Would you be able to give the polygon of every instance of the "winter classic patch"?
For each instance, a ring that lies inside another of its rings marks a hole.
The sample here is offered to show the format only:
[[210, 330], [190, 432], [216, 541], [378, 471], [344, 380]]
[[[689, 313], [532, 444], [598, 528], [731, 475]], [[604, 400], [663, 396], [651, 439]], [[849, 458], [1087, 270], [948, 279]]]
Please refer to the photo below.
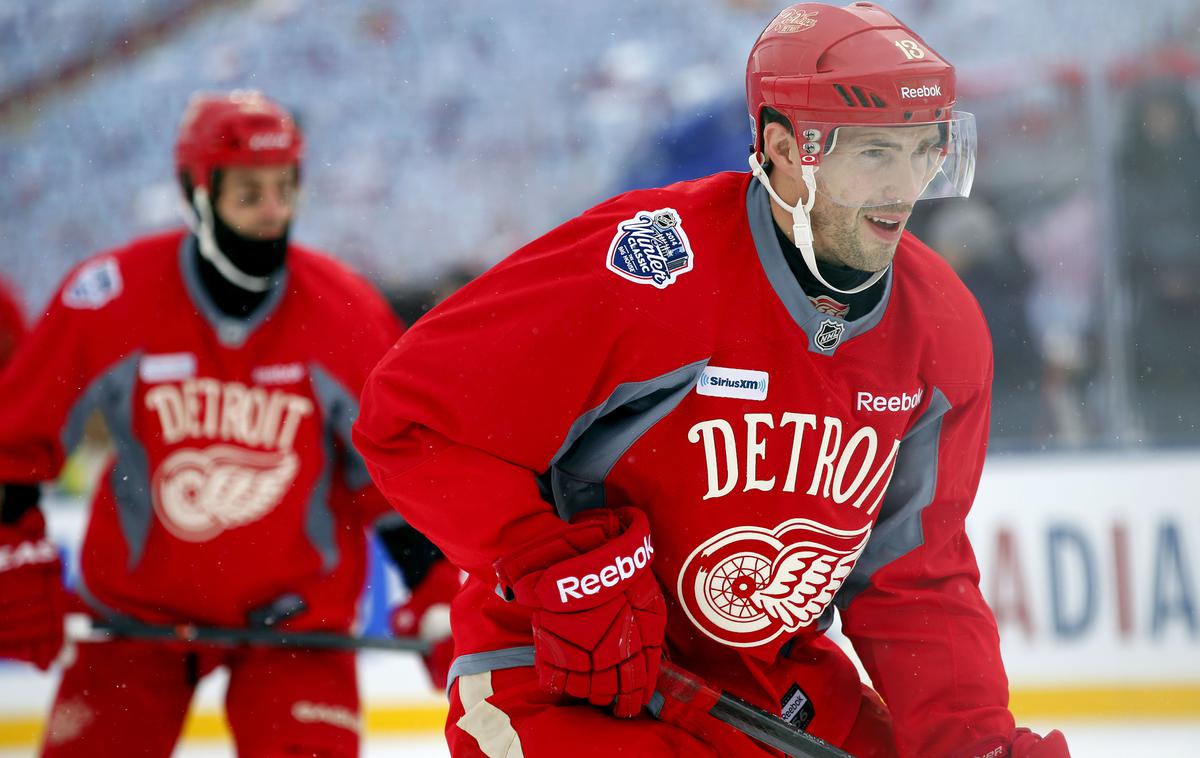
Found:
[[119, 295], [123, 286], [120, 270], [115, 260], [111, 258], [103, 258], [89, 262], [81, 267], [62, 291], [62, 300], [65, 306], [75, 309], [99, 309]]
[[674, 283], [678, 276], [692, 269], [694, 255], [677, 211], [670, 207], [653, 211], [640, 211], [632, 218], [621, 222], [608, 251], [607, 268], [625, 279], [640, 284], [651, 284], [661, 290]]

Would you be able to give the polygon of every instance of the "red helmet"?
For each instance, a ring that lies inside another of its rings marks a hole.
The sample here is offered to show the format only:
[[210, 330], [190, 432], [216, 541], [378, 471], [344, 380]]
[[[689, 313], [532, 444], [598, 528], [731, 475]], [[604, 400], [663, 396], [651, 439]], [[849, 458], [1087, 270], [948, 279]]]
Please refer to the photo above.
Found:
[[[816, 3], [800, 3], [783, 10], [763, 31], [750, 52], [746, 77], [748, 109], [754, 127], [755, 153], [762, 153], [761, 114], [766, 106], [774, 109], [790, 119], [795, 133], [811, 143], [826, 138], [831, 125], [866, 125], [923, 123], [949, 121], [955, 102], [955, 76], [953, 67], [893, 15], [870, 2], [857, 2], [842, 8]], [[804, 146], [818, 164], [817, 144]]]
[[182, 120], [175, 148], [176, 169], [187, 176], [194, 188], [208, 187], [214, 169], [224, 166], [245, 165], [299, 164], [303, 146], [303, 137], [290, 113], [257, 90], [235, 90], [228, 93], [196, 93], [192, 98]]

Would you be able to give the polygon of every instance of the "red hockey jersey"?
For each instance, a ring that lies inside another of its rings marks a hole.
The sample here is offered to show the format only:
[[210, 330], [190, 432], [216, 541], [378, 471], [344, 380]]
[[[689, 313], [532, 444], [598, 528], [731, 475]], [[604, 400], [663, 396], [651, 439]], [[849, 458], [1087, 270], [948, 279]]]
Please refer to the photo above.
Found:
[[853, 722], [859, 693], [855, 670], [823, 636], [835, 607], [874, 684], [892, 710], [903, 755], [928, 758], [1013, 729], [995, 622], [978, 589], [977, 567], [963, 528], [984, 460], [992, 368], [989, 336], [978, 306], [946, 264], [912, 235], [902, 239], [880, 303], [865, 317], [850, 322], [818, 310], [801, 289], [779, 249], [766, 192], [746, 174], [726, 173], [657, 190], [635, 191], [601, 204], [518, 251], [429, 314], [400, 340], [368, 380], [355, 438], [377, 483], [399, 511], [472, 576], [454, 608], [457, 675], [532, 663], [529, 616], [496, 596], [492, 561], [584, 508], [634, 505], [650, 516], [656, 575], [668, 599], [667, 655], [721, 686], [778, 713], [790, 683], [773, 674], [786, 656], [792, 673], [814, 663], [798, 684], [817, 706], [812, 731], [838, 743]]
[[302, 596], [310, 609], [290, 626], [345, 630], [352, 624], [365, 572], [365, 528], [388, 509], [349, 442], [358, 396], [369, 370], [400, 333], [400, 325], [372, 286], [332, 259], [292, 244], [283, 276], [249, 320], [222, 315], [201, 285], [191, 238], [179, 231], [146, 238], [83, 262], [68, 277], [0, 380], [0, 482], [37, 482], [54, 478], [93, 411], [100, 411], [116, 446], [112, 465], [98, 484], [82, 549], [80, 594], [102, 614], [121, 613], [149, 622], [245, 625], [247, 613], [291, 592]]
[[24, 336], [26, 330], [24, 314], [19, 300], [5, 281], [0, 278], [0, 369], [5, 365], [21, 340]]

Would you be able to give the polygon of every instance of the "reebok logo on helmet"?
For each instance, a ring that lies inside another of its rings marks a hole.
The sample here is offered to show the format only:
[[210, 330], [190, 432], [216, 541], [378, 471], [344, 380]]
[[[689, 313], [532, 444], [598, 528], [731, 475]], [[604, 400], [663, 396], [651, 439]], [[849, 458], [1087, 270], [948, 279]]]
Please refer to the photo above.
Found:
[[291, 134], [286, 131], [279, 131], [275, 132], [262, 132], [254, 134], [248, 139], [248, 148], [253, 151], [270, 150], [283, 150], [291, 147]]
[[933, 84], [914, 87], [906, 86], [901, 86], [899, 90], [902, 99], [914, 99], [938, 97], [942, 96], [941, 84]]

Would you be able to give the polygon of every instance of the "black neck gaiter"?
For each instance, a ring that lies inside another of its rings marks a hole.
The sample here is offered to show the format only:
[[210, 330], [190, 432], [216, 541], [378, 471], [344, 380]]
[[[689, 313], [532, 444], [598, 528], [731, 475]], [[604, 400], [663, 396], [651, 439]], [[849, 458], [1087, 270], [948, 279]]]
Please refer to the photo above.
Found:
[[[213, 216], [215, 241], [221, 252], [242, 272], [254, 277], [271, 277], [281, 272], [285, 263], [288, 244], [288, 232], [274, 240], [258, 240], [245, 237], [239, 234], [222, 221], [219, 215], [214, 212]], [[244, 289], [225, 278], [216, 267], [200, 254], [198, 243], [193, 246], [201, 281], [216, 306], [226, 315], [241, 318], [249, 317], [269, 295], [271, 291], [255, 292]]]
[[[819, 282], [808, 268], [799, 251], [779, 226], [774, 224], [777, 239], [790, 269], [806, 295], [811, 299], [824, 298], [833, 301], [839, 306], [832, 309], [847, 320], [854, 320], [868, 314], [881, 299], [884, 288], [884, 278], [862, 291], [854, 294], [846, 294], [829, 289]], [[819, 261], [817, 265], [821, 274], [828, 282], [841, 289], [850, 289], [862, 285], [873, 273]], [[846, 309], [844, 314], [840, 312], [842, 308]]]

